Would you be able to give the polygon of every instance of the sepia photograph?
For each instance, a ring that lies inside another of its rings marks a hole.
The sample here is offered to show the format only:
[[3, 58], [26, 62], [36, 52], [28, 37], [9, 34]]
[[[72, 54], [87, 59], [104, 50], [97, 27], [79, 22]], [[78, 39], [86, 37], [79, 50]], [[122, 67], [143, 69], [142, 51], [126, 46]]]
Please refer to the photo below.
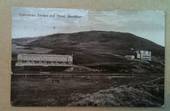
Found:
[[81, 9], [53, 8], [40, 8], [18, 7], [12, 7], [12, 42], [11, 81], [11, 105], [14, 106], [89, 106], [128, 107], [162, 107], [164, 104], [164, 87], [165, 51], [165, 16], [163, 11], [154, 10], [136, 11], [117, 10], [109, 11], [96, 11]]

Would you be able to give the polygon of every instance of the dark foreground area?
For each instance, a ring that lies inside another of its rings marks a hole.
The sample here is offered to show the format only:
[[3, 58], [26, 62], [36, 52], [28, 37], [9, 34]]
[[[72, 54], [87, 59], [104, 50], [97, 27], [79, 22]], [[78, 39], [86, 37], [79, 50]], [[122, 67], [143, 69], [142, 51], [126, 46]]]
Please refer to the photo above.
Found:
[[111, 74], [97, 73], [84, 75], [78, 74], [70, 74], [65, 73], [57, 75], [58, 74], [50, 75], [11, 75], [11, 104], [14, 106], [132, 106], [141, 107], [146, 106], [151, 107], [156, 106], [158, 107], [164, 105], [164, 78], [160, 76], [154, 76], [142, 75], [134, 75], [126, 74], [122, 75], [110, 73]]

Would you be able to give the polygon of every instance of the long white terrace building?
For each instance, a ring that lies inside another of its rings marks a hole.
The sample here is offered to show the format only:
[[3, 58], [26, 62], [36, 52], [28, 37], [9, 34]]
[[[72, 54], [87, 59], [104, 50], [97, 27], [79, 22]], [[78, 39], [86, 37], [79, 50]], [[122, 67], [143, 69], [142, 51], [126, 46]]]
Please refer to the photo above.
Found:
[[17, 57], [17, 61], [15, 65], [18, 66], [62, 66], [66, 67], [68, 66], [72, 66], [73, 62], [73, 56], [71, 55], [62, 55], [46, 54], [18, 54]]

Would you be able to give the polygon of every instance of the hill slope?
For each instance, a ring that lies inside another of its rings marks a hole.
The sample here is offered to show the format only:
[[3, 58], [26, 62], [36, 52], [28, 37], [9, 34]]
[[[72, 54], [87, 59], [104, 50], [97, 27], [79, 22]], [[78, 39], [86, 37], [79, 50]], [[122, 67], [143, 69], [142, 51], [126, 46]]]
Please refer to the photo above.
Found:
[[[34, 46], [48, 48], [52, 49], [54, 50], [50, 53], [63, 54], [70, 54], [79, 55], [81, 60], [79, 63], [85, 63], [83, 62], [90, 63], [95, 62], [94, 58], [95, 59], [97, 59], [99, 55], [100, 57], [101, 58], [97, 61], [99, 62], [102, 58], [104, 62], [109, 61], [111, 60], [109, 59], [114, 59], [113, 56], [120, 55], [124, 56], [125, 55], [129, 52], [131, 48], [138, 49], [142, 49], [151, 50], [153, 55], [157, 57], [163, 57], [164, 55], [164, 49], [163, 47], [148, 40], [141, 38], [129, 33], [112, 32], [98, 31], [89, 31], [87, 32], [83, 32], [67, 34], [55, 34], [44, 37], [42, 37], [28, 44], [31, 46]], [[90, 59], [90, 58], [94, 60], [90, 60]]]
[[[51, 51], [47, 53], [58, 54], [73, 54], [74, 58], [74, 64], [88, 66], [94, 67], [92, 68], [101, 67], [98, 65], [106, 66], [106, 69], [112, 69], [114, 66], [115, 70], [120, 68], [118, 66], [122, 65], [121, 67], [131, 68], [135, 66], [129, 66], [128, 67], [129, 63], [124, 57], [126, 54], [130, 53], [132, 48], [138, 50], [143, 49], [152, 51], [153, 61], [155, 60], [157, 61], [164, 62], [164, 47], [161, 46], [153, 42], [129, 33], [116, 32], [110, 31], [88, 31], [86, 32], [70, 33], [49, 35], [42, 37], [38, 37], [37, 39], [31, 38], [25, 38], [27, 39], [25, 40], [30, 42], [26, 42], [25, 46], [29, 47], [39, 47], [48, 49], [52, 50]], [[20, 40], [16, 40], [12, 40], [14, 41], [18, 44], [23, 45], [23, 43], [24, 39]], [[105, 64], [109, 64], [109, 66], [107, 65]], [[18, 42], [21, 41], [21, 43]]]

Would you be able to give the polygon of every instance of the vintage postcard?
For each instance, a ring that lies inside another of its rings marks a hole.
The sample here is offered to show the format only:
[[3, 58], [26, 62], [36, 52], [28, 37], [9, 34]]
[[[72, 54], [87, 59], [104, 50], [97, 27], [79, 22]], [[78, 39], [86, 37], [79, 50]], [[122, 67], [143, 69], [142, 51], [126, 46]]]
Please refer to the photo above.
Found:
[[95, 11], [80, 9], [52, 8], [38, 8], [14, 7], [12, 10], [12, 56], [11, 67], [12, 71], [11, 78], [11, 104], [14, 106], [117, 106], [140, 107], [161, 107], [164, 103], [164, 78], [165, 56], [165, 35], [164, 12], [160, 11], [122, 11], [118, 10], [112, 11]]

